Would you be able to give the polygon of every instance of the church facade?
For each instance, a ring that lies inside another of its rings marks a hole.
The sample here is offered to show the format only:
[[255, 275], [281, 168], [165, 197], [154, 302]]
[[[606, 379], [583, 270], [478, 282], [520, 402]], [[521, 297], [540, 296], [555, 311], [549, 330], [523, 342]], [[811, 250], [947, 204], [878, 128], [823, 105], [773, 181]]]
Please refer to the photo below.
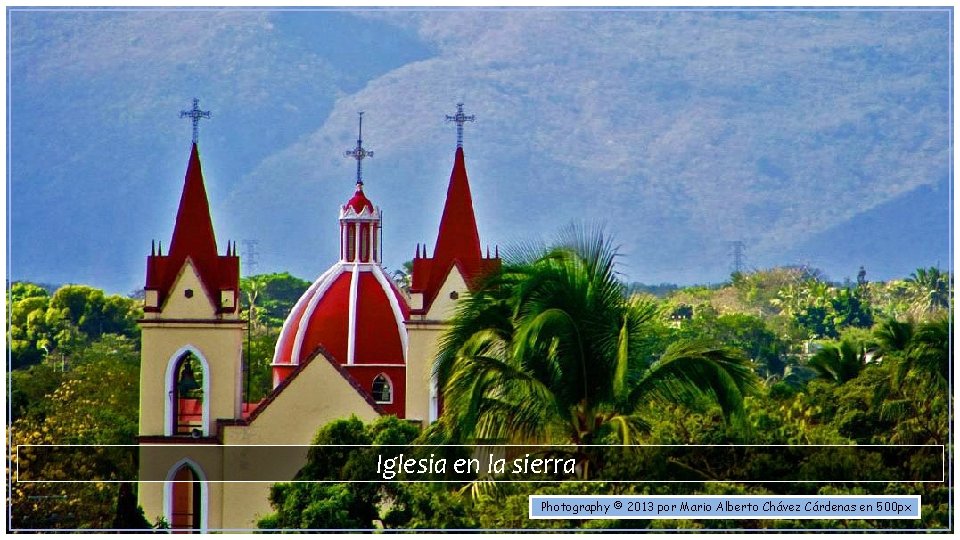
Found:
[[369, 422], [384, 414], [427, 424], [438, 417], [443, 404], [430, 372], [440, 339], [457, 299], [470, 290], [479, 277], [499, 267], [499, 258], [482, 255], [462, 146], [462, 127], [467, 118], [460, 103], [454, 120], [458, 129], [457, 147], [433, 254], [416, 246], [409, 293], [399, 288], [381, 267], [380, 210], [363, 192], [362, 160], [370, 154], [362, 145], [362, 121], [356, 147], [346, 154], [358, 161], [354, 192], [338, 212], [339, 256], [331, 267], [320, 274], [291, 310], [281, 331], [272, 360], [273, 391], [259, 403], [243, 403], [242, 346], [247, 322], [240, 316], [240, 260], [232, 243], [219, 253], [207, 198], [196, 137], [196, 122], [203, 115], [194, 102], [194, 111], [183, 111], [194, 120], [194, 137], [169, 252], [153, 247], [147, 261], [141, 361], [139, 442], [140, 446], [139, 499], [148, 519], [163, 518], [172, 528], [204, 531], [254, 529], [259, 518], [271, 513], [268, 497], [271, 484], [293, 477], [306, 461], [308, 447], [321, 425], [353, 415]]

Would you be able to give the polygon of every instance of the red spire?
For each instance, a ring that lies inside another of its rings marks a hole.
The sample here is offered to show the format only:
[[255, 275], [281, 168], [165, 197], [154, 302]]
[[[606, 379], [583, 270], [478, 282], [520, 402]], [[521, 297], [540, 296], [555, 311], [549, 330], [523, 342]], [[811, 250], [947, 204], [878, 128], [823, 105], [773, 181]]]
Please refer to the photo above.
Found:
[[421, 258], [415, 258], [411, 286], [411, 291], [423, 293], [424, 301], [420, 312], [427, 312], [452, 268], [456, 266], [471, 288], [475, 279], [496, 267], [500, 263], [495, 259], [483, 259], [462, 148], [457, 148], [444, 208], [441, 219], [438, 236], [432, 258], [428, 259], [426, 244]]
[[191, 260], [212, 301], [217, 303], [219, 311], [236, 312], [237, 306], [219, 307], [221, 290], [233, 290], [237, 296], [239, 281], [239, 260], [234, 253], [222, 256], [218, 254], [215, 236], [196, 143], [193, 143], [184, 182], [184, 186], [168, 255], [162, 255], [162, 248], [148, 258], [146, 288], [158, 291], [160, 305], [147, 311], [158, 311], [186, 260]]
[[463, 149], [457, 147], [454, 166], [451, 175], [445, 204], [441, 219], [439, 232], [433, 258], [442, 266], [457, 259], [468, 265], [481, 259], [481, 250], [477, 226], [472, 204], [472, 199], [465, 167]]
[[199, 158], [197, 146], [194, 142], [190, 156], [169, 253], [170, 258], [180, 259], [190, 255], [196, 263], [217, 257], [217, 247]]

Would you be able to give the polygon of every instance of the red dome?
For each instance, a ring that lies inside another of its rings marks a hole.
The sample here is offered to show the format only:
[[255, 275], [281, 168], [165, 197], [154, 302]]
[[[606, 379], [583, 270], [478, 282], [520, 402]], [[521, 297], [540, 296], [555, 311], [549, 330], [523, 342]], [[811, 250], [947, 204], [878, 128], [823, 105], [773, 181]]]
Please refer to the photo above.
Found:
[[358, 185], [355, 193], [345, 206], [344, 209], [350, 208], [358, 214], [362, 213], [365, 209], [372, 213], [374, 209], [373, 205], [370, 200], [365, 197], [362, 189], [362, 185]]
[[407, 336], [403, 321], [408, 317], [409, 311], [405, 298], [377, 264], [350, 264], [338, 263], [317, 279], [298, 301], [285, 322], [278, 339], [273, 362], [273, 366], [298, 366], [321, 348], [336, 362], [341, 365], [394, 364], [401, 366], [405, 364]]

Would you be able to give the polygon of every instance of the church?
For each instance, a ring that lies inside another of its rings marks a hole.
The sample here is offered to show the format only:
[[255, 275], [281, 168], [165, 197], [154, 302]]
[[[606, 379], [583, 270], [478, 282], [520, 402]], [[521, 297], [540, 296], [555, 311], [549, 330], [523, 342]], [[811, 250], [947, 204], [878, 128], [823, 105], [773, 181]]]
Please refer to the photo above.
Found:
[[500, 267], [499, 257], [482, 254], [463, 151], [463, 124], [475, 118], [464, 114], [462, 103], [448, 119], [457, 125], [457, 144], [445, 202], [436, 205], [441, 217], [433, 253], [416, 246], [409, 293], [399, 288], [381, 266], [381, 210], [364, 193], [362, 162], [373, 154], [362, 146], [362, 112], [356, 147], [345, 154], [358, 162], [353, 194], [346, 190], [331, 234], [339, 234], [340, 247], [336, 262], [316, 279], [291, 310], [282, 327], [272, 361], [273, 391], [259, 403], [243, 403], [243, 341], [247, 322], [240, 317], [240, 261], [234, 244], [228, 241], [222, 253], [218, 247], [204, 182], [197, 140], [197, 121], [210, 116], [194, 101], [193, 108], [180, 114], [193, 120], [193, 140], [171, 242], [165, 255], [161, 244], [151, 248], [146, 270], [140, 379], [139, 470], [139, 501], [149, 521], [161, 516], [171, 528], [202, 531], [255, 529], [257, 520], [270, 513], [269, 488], [275, 482], [292, 479], [306, 461], [307, 447], [320, 427], [333, 420], [355, 415], [367, 423], [382, 415], [394, 415], [425, 426], [439, 416], [443, 403], [430, 371], [439, 341], [459, 297], [470, 290], [481, 276]]

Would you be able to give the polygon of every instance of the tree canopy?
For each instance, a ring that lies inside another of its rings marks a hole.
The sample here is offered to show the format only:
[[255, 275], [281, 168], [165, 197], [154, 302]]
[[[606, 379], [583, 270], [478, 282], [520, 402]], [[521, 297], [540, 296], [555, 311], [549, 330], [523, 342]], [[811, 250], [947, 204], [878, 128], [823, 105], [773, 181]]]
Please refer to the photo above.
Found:
[[443, 390], [445, 409], [439, 423], [454, 440], [592, 444], [612, 438], [624, 443], [634, 442], [647, 427], [646, 415], [654, 404], [679, 403], [695, 408], [705, 400], [719, 404], [725, 415], [740, 416], [744, 397], [754, 391], [758, 383], [743, 353], [705, 338], [675, 341], [662, 350], [651, 350], [647, 337], [658, 310], [652, 302], [638, 296], [627, 297], [615, 269], [617, 251], [603, 232], [571, 228], [552, 246], [521, 254], [485, 280], [479, 289], [460, 303], [448, 333], [443, 338], [434, 371]]

